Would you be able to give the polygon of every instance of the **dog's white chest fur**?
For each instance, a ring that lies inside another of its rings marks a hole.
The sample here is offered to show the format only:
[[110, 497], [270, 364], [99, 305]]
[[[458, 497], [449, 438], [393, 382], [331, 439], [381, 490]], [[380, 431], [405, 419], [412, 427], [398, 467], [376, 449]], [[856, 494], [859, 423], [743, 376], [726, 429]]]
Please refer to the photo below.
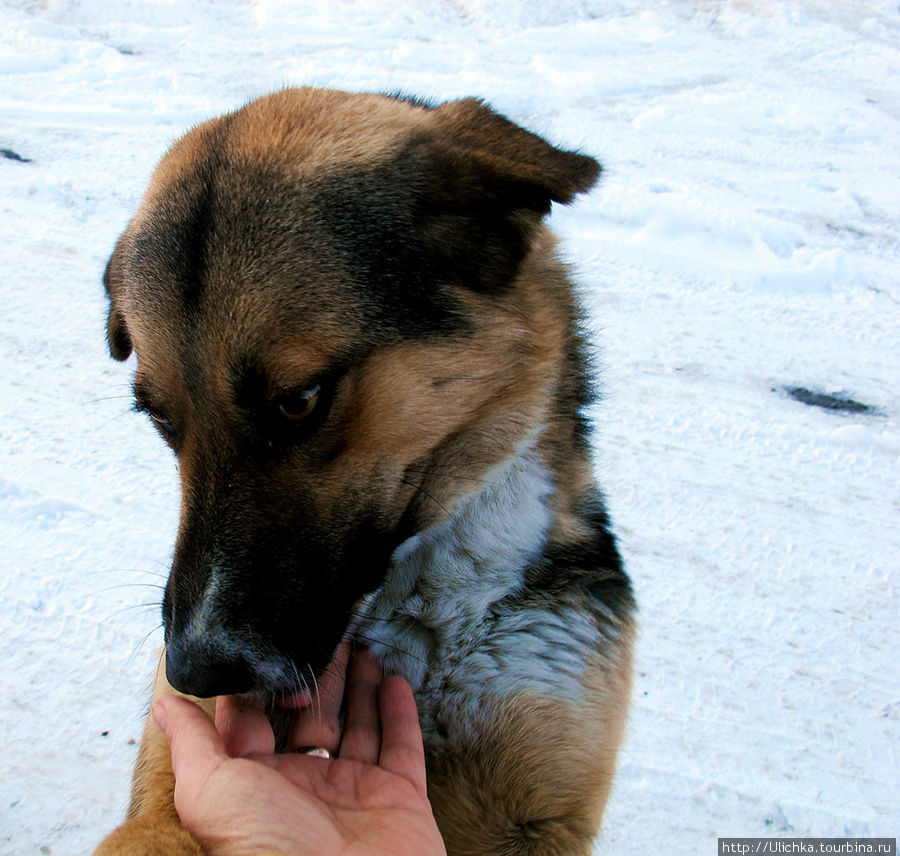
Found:
[[406, 675], [416, 692], [426, 733], [439, 721], [471, 721], [486, 695], [506, 697], [517, 690], [578, 699], [586, 655], [599, 641], [598, 629], [583, 611], [561, 602], [515, 603], [525, 588], [525, 568], [543, 551], [553, 519], [554, 482], [530, 446], [523, 445], [518, 453], [486, 475], [482, 489], [460, 502], [450, 517], [404, 542], [395, 552], [386, 581], [367, 601], [366, 616], [356, 633], [382, 661], [387, 671]]

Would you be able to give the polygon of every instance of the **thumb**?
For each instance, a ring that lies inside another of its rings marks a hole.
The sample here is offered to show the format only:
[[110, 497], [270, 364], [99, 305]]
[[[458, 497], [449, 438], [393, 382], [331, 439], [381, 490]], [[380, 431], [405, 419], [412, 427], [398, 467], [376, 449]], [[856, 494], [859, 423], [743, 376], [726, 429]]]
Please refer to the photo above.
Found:
[[178, 798], [179, 792], [192, 794], [195, 798], [199, 797], [206, 783], [220, 765], [229, 759], [223, 741], [208, 715], [196, 705], [185, 698], [177, 696], [164, 696], [154, 703], [151, 712], [155, 721], [164, 733], [170, 745], [172, 766], [176, 782], [176, 808], [181, 809]]

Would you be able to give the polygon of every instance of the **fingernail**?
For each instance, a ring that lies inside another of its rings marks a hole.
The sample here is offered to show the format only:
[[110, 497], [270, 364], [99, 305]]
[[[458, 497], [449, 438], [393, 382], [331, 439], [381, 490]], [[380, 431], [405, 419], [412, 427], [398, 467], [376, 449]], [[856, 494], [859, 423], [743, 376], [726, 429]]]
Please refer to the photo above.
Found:
[[152, 705], [151, 712], [154, 720], [160, 729], [165, 732], [166, 718], [166, 713], [165, 708], [162, 702], [159, 700]]

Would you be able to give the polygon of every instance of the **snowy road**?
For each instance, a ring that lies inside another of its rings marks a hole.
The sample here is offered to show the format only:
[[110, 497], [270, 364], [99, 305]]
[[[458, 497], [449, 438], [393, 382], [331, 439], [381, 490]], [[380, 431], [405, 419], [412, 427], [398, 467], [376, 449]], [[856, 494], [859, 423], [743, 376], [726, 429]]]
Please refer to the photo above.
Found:
[[[106, 357], [101, 269], [166, 144], [193, 123], [286, 83], [411, 92], [438, 99], [474, 94], [554, 141], [598, 155], [607, 168], [601, 189], [553, 217], [581, 284], [598, 345], [605, 401], [596, 414], [597, 465], [642, 607], [635, 703], [619, 776], [596, 853], [715, 853], [717, 835], [896, 835], [900, 826], [900, 693], [897, 578], [900, 531], [900, 14], [896, 0], [618, 0], [447, 0], [247, 2], [3, 0], [0, 4], [0, 738], [0, 854], [83, 854], [121, 818], [160, 632], [157, 606], [174, 536], [178, 499], [173, 462], [142, 417], [129, 411], [129, 370]], [[795, 386], [854, 399], [870, 409], [842, 413], [804, 404], [784, 391]]]

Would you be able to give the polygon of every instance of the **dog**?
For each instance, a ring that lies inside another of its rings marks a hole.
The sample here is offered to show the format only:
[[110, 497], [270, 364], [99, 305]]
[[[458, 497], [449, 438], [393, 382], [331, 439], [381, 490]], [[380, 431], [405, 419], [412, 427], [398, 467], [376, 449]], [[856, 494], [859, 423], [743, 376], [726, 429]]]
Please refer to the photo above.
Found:
[[[405, 97], [300, 88], [277, 92], [194, 128], [174, 144], [154, 171], [141, 205], [115, 247], [103, 278], [109, 299], [108, 344], [114, 359], [137, 356], [134, 397], [177, 457], [183, 494], [179, 532], [163, 602], [165, 654], [154, 691], [204, 697], [247, 692], [272, 699], [305, 688], [298, 675], [321, 675], [347, 635], [363, 640], [388, 673], [402, 673], [414, 687], [425, 740], [430, 800], [449, 854], [589, 854], [609, 795], [629, 705], [635, 604], [601, 495], [592, 475], [585, 408], [593, 398], [577, 300], [544, 219], [553, 202], [566, 203], [595, 185], [601, 166], [590, 156], [558, 149], [472, 98], [436, 105]], [[101, 844], [97, 854], [202, 853], [198, 843], [178, 824], [167, 743], [148, 717], [136, 767], [128, 820]]]

